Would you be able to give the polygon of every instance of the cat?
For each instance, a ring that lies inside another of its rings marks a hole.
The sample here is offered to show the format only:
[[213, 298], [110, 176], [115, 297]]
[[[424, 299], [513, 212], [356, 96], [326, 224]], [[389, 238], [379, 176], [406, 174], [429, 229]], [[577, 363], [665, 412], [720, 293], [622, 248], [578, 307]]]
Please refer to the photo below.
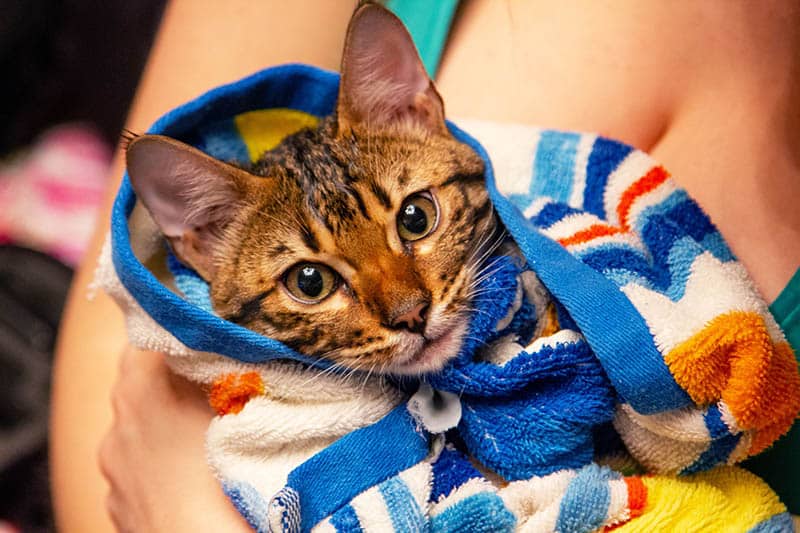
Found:
[[458, 352], [466, 333], [471, 300], [479, 280], [481, 259], [500, 241], [500, 226], [484, 185], [484, 162], [474, 151], [449, 134], [442, 100], [424, 69], [411, 38], [401, 21], [379, 4], [366, 3], [358, 6], [347, 28], [336, 111], [318, 124], [289, 136], [249, 168], [222, 162], [172, 138], [146, 134], [132, 139], [126, 151], [128, 173], [135, 192], [162, 231], [176, 257], [208, 282], [214, 311], [223, 318], [280, 341], [302, 353], [327, 359], [346, 368], [402, 375], [416, 375], [439, 370]]

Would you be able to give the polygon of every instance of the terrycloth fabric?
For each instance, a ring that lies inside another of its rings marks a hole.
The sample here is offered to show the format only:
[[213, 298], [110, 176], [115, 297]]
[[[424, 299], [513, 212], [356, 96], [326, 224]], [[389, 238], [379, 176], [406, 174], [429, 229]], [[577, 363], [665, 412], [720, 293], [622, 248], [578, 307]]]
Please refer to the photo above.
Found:
[[249, 513], [266, 507], [266, 502], [283, 487], [290, 472], [310, 457], [336, 440], [356, 429], [378, 421], [392, 411], [403, 399], [401, 393], [378, 377], [348, 379], [288, 361], [275, 361], [259, 364], [247, 364], [219, 355], [190, 349], [150, 317], [120, 282], [112, 265], [110, 247], [106, 246], [102, 254], [95, 281], [112, 295], [125, 312], [129, 339], [136, 347], [165, 353], [173, 370], [209, 389], [209, 401], [218, 414], [211, 423], [206, 438], [209, 462], [233, 500], [246, 502]]
[[[494, 350], [474, 352], [467, 346], [440, 375], [429, 376], [409, 402], [401, 391], [380, 377], [345, 379], [325, 371], [325, 363], [297, 354], [284, 345], [224, 321], [178, 294], [177, 283], [191, 299], [203, 292], [180, 271], [170, 276], [162, 242], [124, 180], [114, 209], [110, 245], [105, 249], [97, 278], [125, 309], [132, 343], [169, 354], [174, 370], [210, 387], [210, 401], [219, 414], [208, 431], [209, 458], [232, 501], [257, 530], [472, 530], [589, 531], [625, 522], [643, 510], [642, 519], [669, 504], [670, 495], [637, 478], [626, 478], [591, 463], [594, 441], [611, 440], [601, 424], [612, 417], [629, 450], [648, 470], [687, 473], [734, 461], [760, 449], [787, 428], [798, 409], [798, 378], [793, 356], [741, 268], [699, 208], [671, 183], [647, 156], [621, 144], [593, 136], [516, 127], [469, 124], [490, 152], [456, 127], [451, 130], [487, 160], [487, 185], [497, 210], [522, 254], [524, 264], [504, 259], [508, 275], [491, 281], [508, 288], [503, 297], [481, 302], [492, 317], [482, 323], [478, 312], [469, 324]], [[337, 76], [301, 65], [273, 68], [212, 92], [164, 116], [151, 131], [175, 136], [225, 160], [249, 161], [288, 133], [332, 112], [337, 90]], [[739, 504], [764, 507], [760, 520], [781, 520], [782, 507], [763, 506], [763, 498]], [[525, 324], [535, 323], [533, 339], [527, 339]], [[702, 503], [692, 500], [685, 504], [702, 513]]]
[[[737, 462], [766, 448], [790, 427], [800, 407], [800, 382], [792, 349], [747, 275], [706, 215], [652, 158], [621, 143], [588, 134], [473, 124], [474, 130], [497, 166], [497, 189], [490, 183], [493, 200], [511, 233], [545, 285], [568, 310], [603, 365], [622, 400], [614, 423], [632, 454], [651, 471], [691, 473], [722, 463]], [[568, 265], [557, 250], [544, 250], [556, 242], [593, 272], [573, 266], [574, 279], [550, 267]], [[575, 289], [576, 282], [595, 288], [589, 293]]]
[[647, 503], [638, 519], [619, 526], [615, 531], [622, 532], [678, 531], [685, 532], [743, 532], [758, 533], [794, 531], [791, 515], [785, 511], [785, 507], [770, 488], [756, 476], [739, 467], [723, 466], [710, 471], [683, 477], [645, 476], [640, 479], [647, 491]]
[[[471, 454], [484, 465], [508, 480], [527, 479], [534, 475], [544, 475], [560, 469], [581, 467], [591, 462], [594, 452], [592, 429], [612, 419], [614, 397], [601, 366], [583, 339], [574, 329], [563, 328], [544, 336], [545, 328], [556, 329], [555, 306], [531, 270], [520, 265], [524, 261], [519, 257], [497, 256], [488, 259], [480, 270], [493, 273], [480, 286], [473, 304], [475, 310], [464, 343], [457, 358], [443, 372], [423, 378], [436, 392], [456, 396], [460, 418], [453, 419], [453, 425], [439, 425], [442, 413], [431, 414], [436, 420], [417, 409], [415, 413], [430, 433], [441, 433], [457, 424], [459, 436]], [[202, 279], [170, 256], [169, 265], [178, 288], [190, 302], [204, 309], [211, 309], [207, 286]]]

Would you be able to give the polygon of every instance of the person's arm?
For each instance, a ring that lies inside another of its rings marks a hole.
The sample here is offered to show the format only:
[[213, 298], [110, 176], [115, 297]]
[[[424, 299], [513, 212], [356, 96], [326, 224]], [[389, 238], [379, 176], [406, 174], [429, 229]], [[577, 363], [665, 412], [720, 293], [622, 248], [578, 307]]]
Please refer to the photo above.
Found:
[[[333, 69], [337, 69], [346, 26], [353, 7], [350, 2], [330, 2], [326, 0], [305, 0], [297, 2], [174, 0], [167, 9], [127, 122], [127, 129], [140, 133], [165, 112], [215, 86], [233, 81], [270, 65], [298, 61]], [[59, 532], [112, 531], [112, 524], [105, 512], [107, 486], [98, 467], [97, 453], [102, 438], [112, 423], [111, 392], [123, 352], [127, 345], [122, 314], [110, 298], [101, 292], [89, 301], [87, 288], [92, 279], [98, 254], [107, 231], [111, 203], [123, 170], [123, 162], [119, 154], [112, 167], [108, 198], [97, 225], [96, 233], [86, 257], [77, 273], [61, 327], [54, 372], [51, 432], [51, 468], [54, 505]], [[211, 479], [201, 449], [194, 445], [203, 434], [182, 435], [173, 434], [175, 441], [187, 440], [187, 452], [195, 453], [197, 467], [205, 469], [206, 480]], [[154, 379], [165, 378], [165, 367], [146, 355], [152, 365], [144, 367]], [[160, 388], [160, 401], [178, 401], [181, 392], [167, 386]], [[116, 466], [121, 469], [130, 457], [117, 457]], [[232, 510], [220, 493], [216, 501]], [[131, 376], [122, 374], [120, 388]], [[162, 501], [163, 508], [170, 509], [170, 502]], [[136, 476], [135, 465], [128, 466]]]
[[225, 497], [220, 485], [205, 463], [205, 432], [213, 416], [204, 394], [193, 384], [169, 371], [162, 354], [126, 349], [121, 356], [118, 378], [112, 392], [113, 423], [103, 440], [99, 456], [99, 466], [109, 486], [104, 508], [119, 531], [211, 531], [248, 532], [250, 528]]
[[[651, 151], [702, 204], [719, 226], [768, 299], [772, 299], [789, 278], [800, 257], [800, 222], [791, 202], [798, 197], [796, 142], [800, 131], [796, 49], [799, 12], [794, 2], [770, 2], [769, 9], [755, 9], [746, 4], [699, 3], [676, 8], [669, 2], [622, 2], [611, 11], [603, 3], [505, 2], [471, 0], [462, 5], [436, 82], [450, 117], [467, 116], [538, 124], [555, 128], [595, 131]], [[352, 2], [225, 2], [177, 0], [170, 6], [127, 126], [140, 133], [160, 114], [211, 87], [272, 64], [294, 60], [336, 69]], [[59, 527], [65, 531], [97, 531], [111, 524], [102, 515], [105, 487], [96, 465], [96, 448], [112, 417], [108, 399], [125, 338], [120, 314], [104, 295], [89, 304], [84, 294], [108, 220], [105, 215], [91, 253], [78, 276], [65, 319], [56, 368], [53, 419], [53, 486]], [[118, 179], [122, 167], [118, 160], [112, 174]]]

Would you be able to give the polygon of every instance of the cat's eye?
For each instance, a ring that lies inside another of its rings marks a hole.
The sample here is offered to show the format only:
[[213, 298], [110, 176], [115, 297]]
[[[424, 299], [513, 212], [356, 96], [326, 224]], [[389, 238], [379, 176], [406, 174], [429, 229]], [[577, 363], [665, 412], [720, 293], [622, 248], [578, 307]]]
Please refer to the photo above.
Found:
[[432, 196], [426, 192], [410, 195], [403, 203], [397, 216], [397, 227], [399, 236], [406, 241], [415, 241], [423, 238], [430, 234], [435, 228], [437, 223], [438, 213], [437, 207]]
[[291, 296], [304, 303], [318, 303], [334, 292], [338, 285], [338, 276], [334, 270], [322, 264], [314, 263], [299, 263], [288, 270], [284, 277], [284, 284]]

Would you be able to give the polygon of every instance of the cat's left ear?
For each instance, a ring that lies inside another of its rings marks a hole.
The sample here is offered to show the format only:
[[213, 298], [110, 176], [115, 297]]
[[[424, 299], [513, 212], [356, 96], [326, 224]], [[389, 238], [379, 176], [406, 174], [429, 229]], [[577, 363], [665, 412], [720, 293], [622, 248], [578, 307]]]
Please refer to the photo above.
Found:
[[216, 274], [216, 261], [225, 244], [224, 232], [239, 212], [249, 192], [266, 181], [249, 175], [242, 170], [217, 160], [194, 148], [171, 138], [158, 135], [142, 135], [132, 140], [126, 149], [126, 162], [129, 178], [138, 198], [150, 213], [179, 259], [194, 269], [207, 281], [211, 281]]
[[416, 124], [436, 134], [447, 134], [443, 102], [427, 74], [411, 37], [402, 22], [388, 10], [377, 4], [367, 3], [358, 8], [351, 19], [347, 33], [342, 62], [342, 72], [337, 111], [337, 120], [340, 133], [349, 131], [356, 125], [371, 128], [390, 125]]

